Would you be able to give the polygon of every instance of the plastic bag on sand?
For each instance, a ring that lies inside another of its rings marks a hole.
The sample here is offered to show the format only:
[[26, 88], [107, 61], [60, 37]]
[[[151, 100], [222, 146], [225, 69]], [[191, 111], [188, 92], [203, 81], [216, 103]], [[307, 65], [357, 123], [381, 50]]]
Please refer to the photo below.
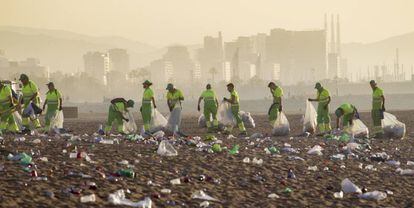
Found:
[[155, 132], [164, 129], [167, 125], [168, 121], [167, 120], [157, 109], [153, 109], [152, 114], [150, 125], [151, 127], [151, 132]]
[[178, 154], [176, 150], [174, 148], [168, 141], [164, 140], [160, 142], [157, 152], [157, 154], [164, 156], [177, 156]]
[[359, 198], [370, 200], [375, 200], [379, 201], [385, 199], [387, 196], [387, 194], [383, 192], [377, 191], [373, 191], [371, 192], [367, 192], [359, 195], [358, 194]]
[[137, 130], [137, 126], [136, 124], [132, 113], [130, 109], [129, 111], [124, 114], [124, 117], [128, 119], [129, 120], [128, 122], [124, 120], [123, 123], [123, 132], [127, 134], [131, 134], [136, 132]]
[[181, 122], [181, 118], [182, 120], [181, 113], [182, 109], [178, 107], [177, 107], [175, 108], [174, 108], [168, 117], [168, 119], [167, 128], [172, 131], [173, 131], [177, 130], [174, 128], [178, 127], [179, 129]]
[[229, 103], [224, 101], [222, 101], [219, 106], [218, 108], [217, 117], [219, 122], [226, 126], [231, 126], [236, 125], [236, 122], [231, 111], [231, 107]]
[[278, 117], [273, 127], [272, 134], [276, 136], [285, 136], [289, 134], [290, 132], [290, 126], [288, 121], [284, 113], [282, 112], [280, 112]]
[[134, 207], [147, 208], [151, 208], [152, 206], [152, 202], [150, 198], [148, 197], [147, 197], [143, 200], [138, 202], [134, 202], [128, 199], [126, 199], [124, 190], [122, 189], [115, 192], [116, 193], [109, 194], [108, 201], [113, 204], [116, 205], [122, 205]]
[[314, 107], [311, 102], [307, 101], [306, 102], [306, 108], [304, 117], [303, 122], [303, 132], [308, 132], [312, 134], [314, 134], [316, 130], [317, 122], [317, 113]]
[[392, 138], [402, 138], [404, 137], [406, 132], [406, 128], [405, 124], [397, 120], [397, 118], [393, 115], [389, 113], [385, 112], [384, 113], [384, 118], [382, 121], [382, 125], [384, 132], [385, 135]]
[[369, 131], [367, 126], [359, 119], [354, 119], [353, 122], [353, 124], [350, 129], [350, 133], [356, 138], [361, 138], [370, 136], [369, 135]]
[[191, 198], [194, 199], [198, 199], [210, 201], [219, 201], [219, 200], [212, 197], [206, 194], [204, 191], [200, 190], [199, 191], [195, 191], [192, 195]]
[[198, 125], [200, 128], [204, 128], [207, 127], [206, 122], [206, 120], [203, 114], [201, 114], [198, 119]]
[[323, 149], [321, 146], [317, 145], [316, 145], [311, 149], [307, 152], [307, 153], [311, 155], [323, 155], [322, 151]]
[[64, 118], [63, 111], [59, 110], [61, 111], [58, 111], [53, 119], [52, 119], [50, 127], [52, 128], [50, 129], [61, 129], [63, 128]]
[[342, 191], [345, 193], [357, 193], [361, 194], [362, 192], [362, 190], [348, 179], [347, 177], [346, 179], [344, 179], [341, 183]]
[[243, 122], [245, 126], [245, 127], [250, 128], [255, 128], [255, 122], [250, 113], [248, 112], [240, 111], [239, 114], [240, 115]]

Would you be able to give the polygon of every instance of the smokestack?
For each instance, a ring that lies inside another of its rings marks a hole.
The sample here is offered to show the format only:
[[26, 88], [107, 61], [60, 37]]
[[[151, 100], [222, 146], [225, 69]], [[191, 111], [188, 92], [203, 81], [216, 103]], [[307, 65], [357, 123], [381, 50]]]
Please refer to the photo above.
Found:
[[324, 28], [326, 34], [328, 29], [327, 22], [327, 15], [325, 12], [324, 17]]
[[331, 14], [331, 53], [335, 53], [336, 52], [335, 45], [335, 40], [334, 29], [335, 31], [334, 26], [334, 16], [335, 15]]
[[341, 48], [340, 33], [340, 25], [339, 14], [337, 14], [337, 35], [336, 33], [337, 37], [337, 49], [336, 47], [338, 55], [339, 57], [341, 52]]

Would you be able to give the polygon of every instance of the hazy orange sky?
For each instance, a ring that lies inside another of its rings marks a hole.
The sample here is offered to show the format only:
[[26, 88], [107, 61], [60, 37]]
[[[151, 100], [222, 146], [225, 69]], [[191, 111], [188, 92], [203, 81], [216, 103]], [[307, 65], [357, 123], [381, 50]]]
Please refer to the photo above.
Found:
[[185, 44], [201, 43], [203, 35], [216, 35], [217, 31], [222, 30], [225, 40], [230, 40], [240, 35], [251, 35], [260, 32], [268, 33], [270, 29], [276, 27], [296, 30], [318, 28], [322, 28], [324, 13], [337, 13], [341, 14], [342, 36], [343, 42], [368, 42], [377, 41], [392, 36], [414, 31], [414, 0], [284, 0], [143, 0], [0, 0], [0, 25], [24, 26], [51, 29], [59, 29], [92, 35], [102, 36], [111, 35], [121, 36], [157, 46], [161, 46], [178, 43]]

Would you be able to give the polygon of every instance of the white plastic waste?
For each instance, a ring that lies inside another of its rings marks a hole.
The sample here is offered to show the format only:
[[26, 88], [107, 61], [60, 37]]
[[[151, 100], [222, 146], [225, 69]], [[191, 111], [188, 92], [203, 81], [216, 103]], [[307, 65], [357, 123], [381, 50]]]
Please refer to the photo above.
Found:
[[124, 112], [124, 117], [128, 119], [130, 121], [126, 122], [124, 119], [123, 124], [123, 132], [127, 134], [131, 134], [137, 132], [137, 128], [138, 129], [134, 119], [133, 114], [131, 109], [129, 109], [125, 114]]
[[243, 122], [245, 126], [245, 127], [250, 128], [255, 128], [255, 122], [253, 118], [249, 112], [240, 111], [239, 114], [240, 115]]
[[317, 113], [312, 103], [307, 100], [306, 103], [306, 108], [304, 117], [303, 122], [303, 132], [308, 132], [312, 134], [313, 134], [316, 132], [317, 120]]
[[231, 107], [229, 103], [224, 101], [222, 101], [219, 105], [218, 109], [217, 116], [219, 122], [226, 126], [231, 126], [236, 125], [236, 122], [233, 115], [231, 111]]
[[398, 172], [401, 174], [399, 175], [414, 175], [414, 170], [412, 169], [403, 169], [399, 168], [395, 171]]
[[203, 128], [207, 127], [206, 120], [204, 116], [204, 114], [201, 114], [198, 119], [198, 126], [202, 128]]
[[414, 166], [414, 162], [412, 161], [407, 161], [407, 166]]
[[122, 205], [134, 207], [147, 208], [151, 208], [152, 206], [152, 202], [150, 198], [148, 197], [147, 197], [143, 200], [138, 202], [134, 202], [128, 199], [126, 199], [124, 190], [122, 189], [115, 192], [116, 193], [109, 194], [108, 199], [109, 202], [115, 205]]
[[318, 167], [316, 166], [310, 166], [309, 165], [308, 170], [313, 171], [317, 171], [318, 169]]
[[345, 193], [360, 193], [361, 195], [362, 191], [362, 190], [348, 179], [349, 178], [345, 178], [341, 183], [342, 191]]
[[200, 203], [200, 207], [202, 208], [206, 208], [210, 206], [210, 203], [208, 201], [204, 201]]
[[178, 178], [170, 180], [170, 183], [173, 185], [180, 185], [181, 183], [180, 178]]
[[171, 189], [161, 189], [160, 192], [164, 194], [170, 194], [171, 193]]
[[153, 109], [152, 114], [150, 126], [151, 126], [151, 132], [155, 132], [164, 129], [167, 125], [168, 121], [167, 120], [157, 109]]
[[395, 116], [392, 114], [385, 112], [384, 113], [384, 118], [382, 121], [382, 125], [384, 132], [384, 133], [387, 137], [394, 138], [404, 138], [406, 131], [406, 125], [403, 123], [397, 120], [396, 116]]
[[359, 119], [354, 119], [353, 121], [353, 125], [351, 126], [350, 131], [351, 135], [356, 138], [367, 138], [369, 135], [369, 130], [367, 126]]
[[243, 163], [250, 163], [250, 158], [246, 157], [243, 159]]
[[367, 192], [359, 195], [358, 194], [359, 198], [370, 200], [378, 200], [376, 201], [385, 200], [383, 199], [387, 198], [387, 194], [383, 192], [379, 191], [374, 191], [370, 192]]
[[341, 191], [339, 192], [335, 192], [334, 194], [334, 198], [341, 198], [339, 199], [343, 198], [343, 192]]
[[160, 142], [157, 152], [157, 154], [164, 156], [177, 156], [178, 154], [174, 147], [168, 142], [168, 141], [164, 140]]
[[262, 165], [263, 163], [263, 159], [259, 159], [255, 157], [254, 157], [252, 161], [252, 163], [258, 165]]
[[290, 127], [289, 122], [287, 119], [287, 118], [283, 112], [280, 112], [275, 122], [273, 127], [272, 134], [275, 136], [285, 136], [289, 134], [290, 132]]
[[192, 199], [198, 199], [210, 201], [219, 201], [219, 200], [212, 197], [205, 193], [204, 191], [200, 190], [199, 191], [195, 191], [191, 196]]
[[53, 129], [61, 129], [63, 128], [64, 118], [63, 112], [61, 109], [60, 112], [59, 110], [53, 118], [52, 117], [50, 128]]
[[268, 195], [268, 198], [280, 198], [280, 196], [274, 193], [272, 193]]
[[402, 164], [398, 161], [393, 160], [389, 160], [385, 162], [386, 164], [394, 166], [399, 166]]
[[181, 114], [182, 110], [181, 107], [177, 107], [173, 109], [168, 117], [168, 120], [167, 127], [170, 131], [174, 131], [174, 132], [178, 130], [181, 124], [182, 115]]
[[322, 152], [323, 148], [321, 146], [317, 145], [314, 146], [314, 147], [307, 152], [307, 154], [313, 155], [317, 155], [320, 156], [324, 154]]
[[83, 196], [80, 198], [80, 202], [83, 203], [95, 202], [96, 201], [96, 197], [95, 194], [92, 194], [90, 195]]

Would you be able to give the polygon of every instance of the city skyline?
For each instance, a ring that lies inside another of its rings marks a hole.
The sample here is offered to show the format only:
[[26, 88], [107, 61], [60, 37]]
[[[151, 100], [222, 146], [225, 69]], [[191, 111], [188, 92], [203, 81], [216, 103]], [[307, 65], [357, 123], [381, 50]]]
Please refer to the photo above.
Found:
[[[52, 1], [46, 0], [41, 2], [28, 0], [20, 1], [2, 0], [2, 7], [0, 7], [0, 25], [7, 25], [69, 31], [96, 36], [119, 36], [143, 42], [158, 47], [163, 47], [176, 44], [190, 45], [200, 43], [201, 37], [207, 34], [214, 34], [218, 31], [223, 31], [223, 41], [229, 41], [238, 37], [267, 31], [271, 28], [282, 28], [290, 30], [303, 30], [323, 28], [323, 18], [325, 13], [336, 13], [341, 15], [342, 43], [361, 42], [365, 43], [379, 41], [389, 37], [414, 31], [414, 14], [410, 13], [409, 9], [414, 7], [414, 2], [405, 0], [393, 1], [334, 1], [318, 0], [310, 2], [300, 1], [269, 1], [265, 0], [257, 2], [245, 1], [219, 1], [197, 2], [185, 0], [166, 2], [121, 1], [106, 0], [104, 4], [98, 4], [97, 0], [82, 1], [82, 7], [79, 7], [79, 1]], [[79, 24], [80, 20], [84, 24]]]

